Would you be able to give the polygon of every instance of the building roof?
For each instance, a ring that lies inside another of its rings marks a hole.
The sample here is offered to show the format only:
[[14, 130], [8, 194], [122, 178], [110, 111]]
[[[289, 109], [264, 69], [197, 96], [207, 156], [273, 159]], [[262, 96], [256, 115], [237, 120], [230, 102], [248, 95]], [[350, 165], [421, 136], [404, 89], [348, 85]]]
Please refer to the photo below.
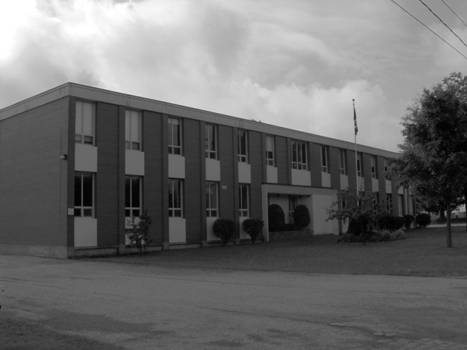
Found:
[[[273, 125], [258, 121], [245, 119], [166, 102], [103, 89], [71, 82], [68, 82], [28, 98], [11, 105], [0, 110], [0, 121], [14, 116], [18, 114], [59, 99], [70, 96], [90, 100], [125, 106], [135, 109], [147, 110], [165, 114], [183, 117], [218, 124], [241, 128], [265, 133], [280, 136], [347, 149], [354, 149], [354, 143], [337, 139]], [[369, 146], [357, 144], [357, 151], [383, 156], [383, 157], [396, 158], [400, 155], [395, 152]]]

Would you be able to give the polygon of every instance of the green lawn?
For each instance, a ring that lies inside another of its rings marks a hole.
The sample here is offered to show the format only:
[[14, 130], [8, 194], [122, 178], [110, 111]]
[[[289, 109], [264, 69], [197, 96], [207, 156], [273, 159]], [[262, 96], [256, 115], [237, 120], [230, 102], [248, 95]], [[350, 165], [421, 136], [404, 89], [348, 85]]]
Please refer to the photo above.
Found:
[[142, 257], [130, 256], [101, 258], [105, 261], [179, 268], [229, 269], [273, 271], [289, 271], [311, 273], [357, 274], [408, 275], [427, 276], [467, 276], [467, 234], [464, 227], [455, 227], [453, 234], [454, 248], [445, 248], [445, 228], [436, 228], [420, 229], [409, 231], [407, 239], [398, 241], [371, 243], [364, 245], [360, 243], [336, 243], [336, 236], [318, 236], [306, 241], [274, 242], [267, 244], [246, 245], [192, 249], [170, 250], [148, 254]]

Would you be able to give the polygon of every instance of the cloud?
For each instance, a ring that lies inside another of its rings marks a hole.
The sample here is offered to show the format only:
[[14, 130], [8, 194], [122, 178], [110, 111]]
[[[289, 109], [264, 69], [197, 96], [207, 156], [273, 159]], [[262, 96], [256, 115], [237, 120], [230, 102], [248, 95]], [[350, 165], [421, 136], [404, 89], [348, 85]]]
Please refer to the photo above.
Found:
[[6, 105], [67, 81], [72, 81], [262, 121], [351, 141], [353, 137], [351, 100], [356, 97], [359, 120], [359, 142], [394, 149], [400, 141], [400, 119], [409, 101], [424, 87], [448, 74], [454, 68], [462, 69], [462, 63], [420, 29], [389, 4], [365, 0], [358, 2], [327, 1], [243, 0], [151, 0], [130, 1], [92, 0], [25, 0], [20, 2], [0, 2], [0, 105]]

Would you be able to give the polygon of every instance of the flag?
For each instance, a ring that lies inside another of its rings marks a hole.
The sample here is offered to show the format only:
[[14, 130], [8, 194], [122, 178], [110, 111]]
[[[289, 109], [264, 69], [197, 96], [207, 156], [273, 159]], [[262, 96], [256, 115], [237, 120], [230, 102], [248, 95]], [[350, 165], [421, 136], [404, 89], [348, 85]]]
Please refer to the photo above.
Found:
[[355, 101], [353, 98], [352, 102], [353, 100], [353, 109], [354, 125], [354, 132], [356, 136], [358, 133], [357, 118], [355, 106]]

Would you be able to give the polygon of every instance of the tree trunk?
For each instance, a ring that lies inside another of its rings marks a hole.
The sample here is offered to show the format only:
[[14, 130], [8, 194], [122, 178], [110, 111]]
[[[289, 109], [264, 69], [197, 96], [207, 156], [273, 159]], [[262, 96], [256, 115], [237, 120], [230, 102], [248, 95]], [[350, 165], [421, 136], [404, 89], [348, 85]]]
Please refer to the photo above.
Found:
[[446, 221], [445, 212], [444, 208], [443, 210], [442, 208], [439, 212], [439, 221], [442, 222]]
[[447, 247], [450, 248], [452, 247], [452, 237], [451, 218], [451, 210], [448, 206], [447, 211], [447, 234], [446, 239]]
[[467, 233], [467, 187], [466, 185], [464, 192], [464, 202], [466, 214], [465, 221], [466, 219], [466, 224], [465, 229]]

